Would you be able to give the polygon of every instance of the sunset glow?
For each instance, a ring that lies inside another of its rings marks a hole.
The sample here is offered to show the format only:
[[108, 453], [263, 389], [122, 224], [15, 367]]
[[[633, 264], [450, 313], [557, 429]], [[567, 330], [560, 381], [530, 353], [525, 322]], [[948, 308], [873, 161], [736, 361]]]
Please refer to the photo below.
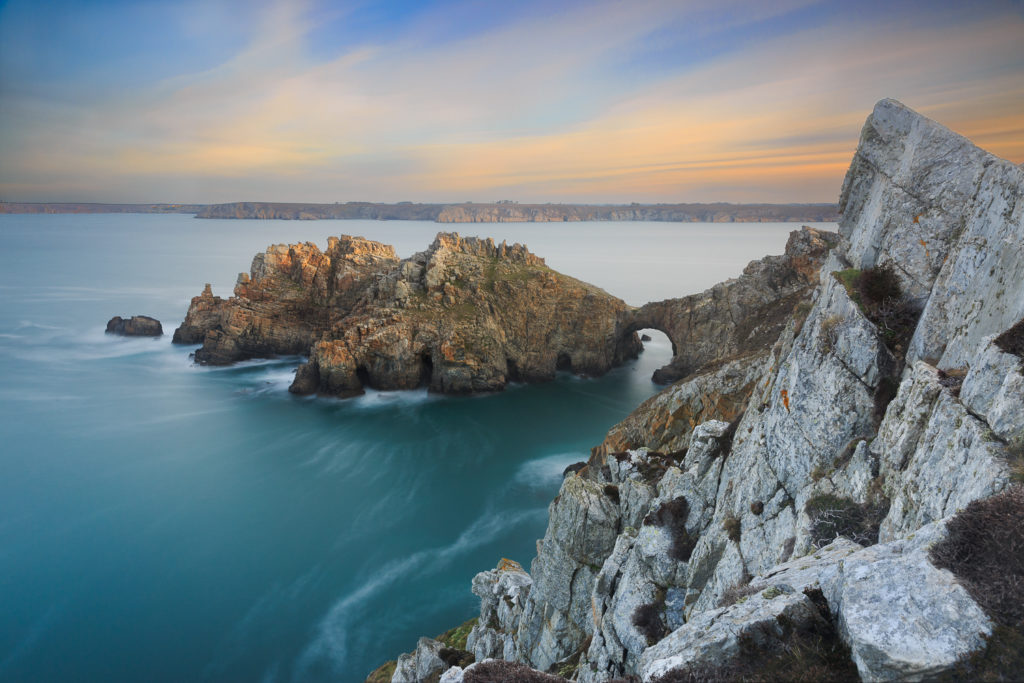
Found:
[[13, 0], [0, 8], [0, 199], [27, 201], [448, 201], [513, 199], [527, 202], [834, 201], [864, 118], [878, 99], [892, 96], [1014, 162], [1024, 162], [1024, 14], [1020, 3], [906, 3], [776, 2], [584, 2], [546, 3], [364, 3], [274, 2], [41, 3]]

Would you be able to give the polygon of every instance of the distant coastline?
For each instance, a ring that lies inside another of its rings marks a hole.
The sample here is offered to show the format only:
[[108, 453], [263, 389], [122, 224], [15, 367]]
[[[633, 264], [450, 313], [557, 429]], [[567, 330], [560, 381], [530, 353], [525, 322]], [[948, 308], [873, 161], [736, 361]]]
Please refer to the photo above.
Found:
[[194, 204], [125, 204], [0, 202], [0, 214], [117, 213], [192, 213], [198, 218], [225, 219], [272, 219], [295, 220], [345, 219], [396, 220], [426, 220], [441, 223], [560, 222], [609, 221], [714, 222], [836, 222], [839, 217], [837, 205], [821, 203], [801, 204], [744, 204], [718, 203], [589, 205], [585, 204], [522, 204], [507, 201], [492, 203], [432, 204], [405, 202], [393, 203], [352, 202], [324, 204], [264, 202], [239, 202], [206, 205]]

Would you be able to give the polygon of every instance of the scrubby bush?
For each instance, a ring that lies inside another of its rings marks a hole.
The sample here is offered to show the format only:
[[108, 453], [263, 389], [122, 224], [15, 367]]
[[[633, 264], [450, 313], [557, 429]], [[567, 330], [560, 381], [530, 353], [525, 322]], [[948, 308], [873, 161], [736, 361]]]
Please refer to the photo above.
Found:
[[644, 526], [654, 526], [664, 528], [671, 535], [672, 543], [669, 553], [670, 557], [682, 562], [689, 561], [696, 544], [697, 539], [689, 534], [685, 526], [689, 515], [689, 505], [685, 497], [681, 496], [663, 503], [646, 515], [643, 521]]
[[948, 370], [938, 370], [938, 377], [940, 385], [949, 390], [953, 396], [959, 397], [962, 385], [968, 370], [965, 366], [964, 368], [956, 368]]
[[722, 525], [723, 530], [727, 533], [728, 538], [735, 543], [739, 543], [741, 539], [741, 521], [737, 517], [730, 515], [723, 520]]
[[447, 647], [439, 649], [439, 657], [448, 667], [456, 666], [465, 667], [474, 662], [475, 658], [473, 654], [465, 650], [454, 648]]
[[972, 502], [949, 522], [947, 538], [931, 549], [931, 559], [936, 566], [952, 571], [976, 601], [997, 621], [1007, 626], [1024, 626], [1024, 486], [1014, 485], [1001, 494], [982, 500]]
[[606, 484], [603, 488], [603, 493], [611, 500], [616, 504], [620, 504], [620, 495], [618, 486], [611, 484]]
[[889, 501], [879, 496], [870, 502], [862, 503], [830, 494], [822, 494], [808, 500], [805, 509], [812, 522], [810, 532], [814, 547], [821, 548], [842, 536], [862, 545], [872, 545], [877, 543], [880, 524], [888, 511]]
[[1024, 319], [1022, 319], [1013, 326], [998, 336], [995, 340], [995, 344], [1004, 352], [1016, 355], [1021, 358], [1021, 370], [1024, 371]]
[[746, 578], [732, 585], [725, 590], [719, 600], [718, 607], [727, 607], [745, 601], [749, 596], [757, 593], [761, 589], [750, 586], [750, 577]]
[[898, 277], [890, 264], [862, 270], [848, 269], [834, 274], [845, 287], [851, 299], [856, 303], [867, 318], [878, 327], [882, 340], [890, 350], [898, 356], [902, 356], [918, 322], [922, 309], [919, 303], [908, 297], [902, 291]]
[[464, 673], [464, 683], [565, 683], [566, 679], [559, 676], [539, 672], [523, 664], [501, 660], [491, 660], [478, 664]]
[[1017, 681], [1024, 670], [1024, 486], [1014, 485], [1002, 493], [984, 500], [972, 502], [949, 522], [947, 537], [931, 549], [930, 557], [936, 566], [950, 570], [974, 599], [994, 621], [996, 625], [985, 647], [962, 659], [956, 668], [944, 676], [947, 681]]
[[720, 454], [724, 457], [728, 457], [731, 453], [737, 429], [745, 413], [741, 412], [735, 419], [730, 422], [728, 427], [719, 440], [720, 446]]
[[649, 646], [659, 642], [666, 634], [667, 630], [662, 618], [664, 602], [656, 601], [639, 606], [632, 615], [632, 623], [647, 640]]
[[652, 680], [653, 683], [733, 683], [737, 681], [760, 683], [783, 681], [803, 683], [860, 681], [857, 669], [850, 656], [850, 651], [842, 642], [832, 623], [827, 603], [818, 591], [807, 591], [807, 595], [818, 608], [822, 618], [807, 623], [795, 624], [781, 614], [777, 619], [782, 634], [778, 639], [749, 634], [740, 637], [740, 646], [738, 655], [730, 660], [678, 668]]

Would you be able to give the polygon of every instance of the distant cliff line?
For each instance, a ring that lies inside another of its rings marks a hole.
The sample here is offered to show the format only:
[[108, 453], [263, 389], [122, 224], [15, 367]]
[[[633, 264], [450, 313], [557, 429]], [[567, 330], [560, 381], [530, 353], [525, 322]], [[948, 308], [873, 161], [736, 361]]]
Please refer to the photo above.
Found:
[[262, 202], [241, 202], [207, 205], [160, 204], [17, 203], [0, 202], [0, 213], [194, 213], [197, 218], [314, 220], [323, 219], [422, 220], [446, 223], [562, 222], [601, 221], [731, 222], [834, 222], [838, 220], [838, 207], [834, 204], [742, 204], [720, 203], [598, 205], [574, 204], [520, 204], [512, 202], [448, 204], [427, 204], [404, 202], [394, 204], [361, 202], [322, 204]]
[[6, 202], [0, 201], [0, 214], [69, 214], [126, 213], [177, 213], [194, 214], [205, 208], [204, 204], [127, 204], [105, 203], [46, 203], [24, 202]]

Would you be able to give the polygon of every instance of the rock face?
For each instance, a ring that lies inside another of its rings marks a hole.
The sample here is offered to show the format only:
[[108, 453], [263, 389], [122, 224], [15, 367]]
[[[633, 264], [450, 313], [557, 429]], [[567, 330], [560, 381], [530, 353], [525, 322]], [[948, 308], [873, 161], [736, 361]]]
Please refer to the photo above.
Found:
[[119, 316], [115, 316], [108, 321], [105, 331], [107, 333], [125, 336], [163, 336], [163, 330], [160, 321], [148, 316], [132, 316], [131, 318], [125, 319]]
[[214, 297], [209, 287], [193, 299], [184, 323], [175, 333], [174, 342], [203, 344], [194, 354], [198, 363], [223, 364], [248, 358], [284, 354], [309, 354], [310, 362], [300, 367], [291, 391], [347, 396], [361, 393], [365, 386], [381, 389], [406, 389], [424, 385], [440, 393], [463, 393], [500, 390], [510, 381], [540, 381], [552, 379], [558, 369], [596, 376], [638, 353], [640, 346], [634, 331], [621, 329], [629, 307], [599, 289], [553, 271], [524, 247], [441, 232], [428, 250], [401, 261], [390, 246], [356, 237], [331, 238], [324, 253], [312, 244], [274, 246], [254, 258], [250, 274], [240, 274], [232, 299]]
[[673, 345], [673, 358], [670, 365], [655, 372], [654, 381], [661, 383], [669, 383], [705, 369], [712, 363], [720, 363], [764, 352], [778, 337], [786, 323], [793, 317], [795, 307], [808, 299], [817, 282], [818, 272], [830, 248], [838, 242], [837, 234], [806, 227], [791, 234], [783, 255], [767, 257], [749, 264], [740, 277], [717, 285], [699, 294], [649, 303], [634, 312], [628, 323], [636, 329], [655, 328], [666, 333]]
[[[1024, 445], [1024, 371], [1020, 355], [1024, 310], [1024, 169], [979, 150], [967, 140], [891, 100], [883, 100], [869, 117], [843, 188], [841, 236], [820, 267], [807, 305], [788, 303], [793, 313], [759, 339], [764, 343], [716, 360], [700, 349], [735, 348], [744, 321], [727, 317], [728, 305], [709, 317], [693, 347], [695, 371], [650, 400], [610, 433], [584, 466], [568, 473], [549, 511], [549, 526], [528, 573], [511, 564], [476, 576], [472, 590], [481, 597], [481, 616], [469, 639], [477, 659], [496, 657], [563, 672], [580, 681], [604, 681], [632, 674], [647, 682], [670, 672], [699, 677], [759, 652], [784, 651], [792, 634], [828, 625], [848, 651], [845, 660], [864, 680], [921, 680], [942, 674], [985, 643], [994, 623], [951, 573], [934, 565], [929, 555], [961, 508], [1011, 487], [1013, 462]], [[870, 283], [885, 283], [876, 301]]]

